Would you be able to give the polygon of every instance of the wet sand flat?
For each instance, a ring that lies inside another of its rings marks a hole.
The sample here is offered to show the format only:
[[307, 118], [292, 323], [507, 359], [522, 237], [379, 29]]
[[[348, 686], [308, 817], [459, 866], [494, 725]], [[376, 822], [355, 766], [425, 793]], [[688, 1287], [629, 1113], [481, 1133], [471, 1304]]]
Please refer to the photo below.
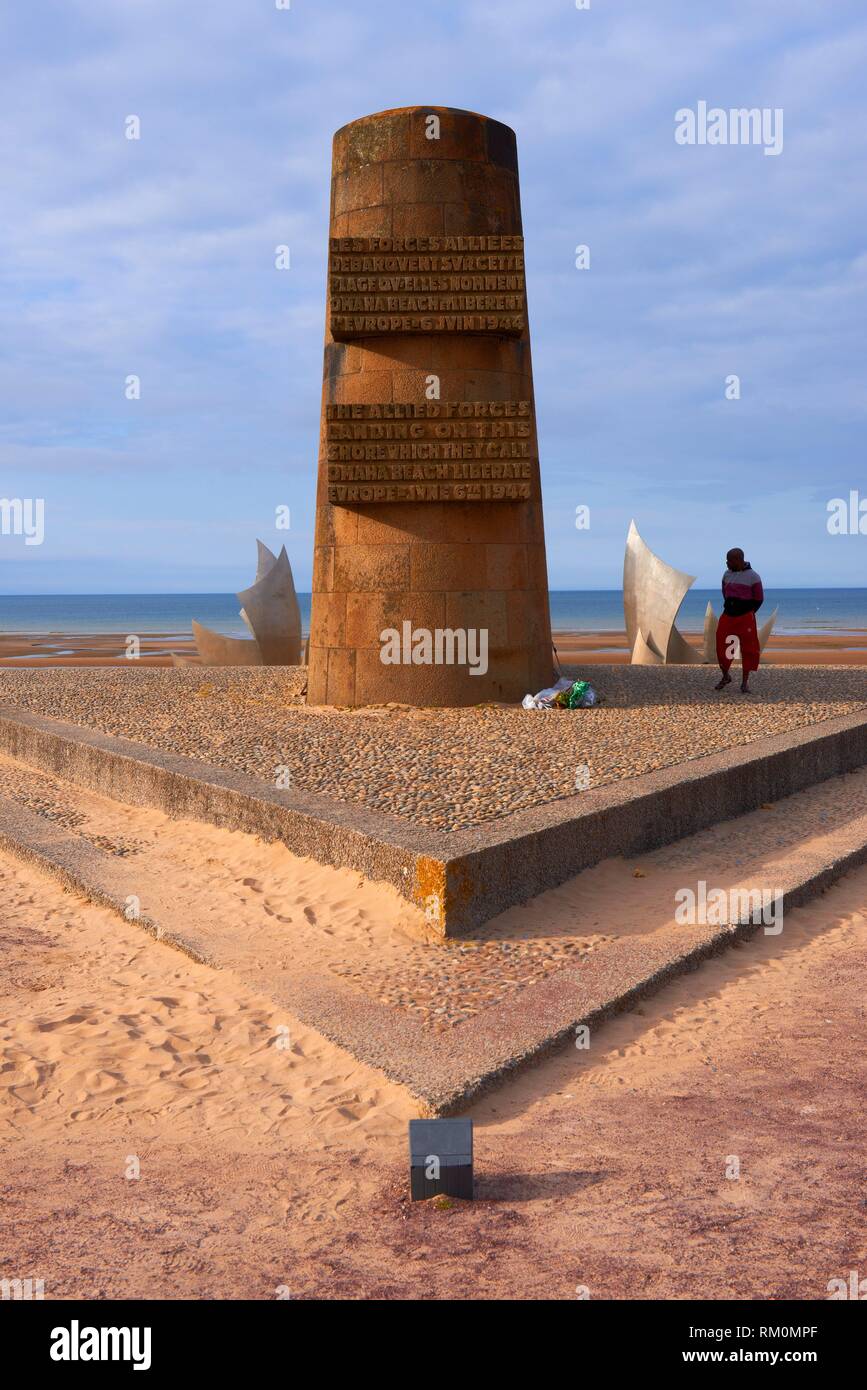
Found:
[[[127, 634], [47, 633], [0, 633], [0, 667], [83, 666], [124, 666], [130, 663], [126, 653]], [[857, 629], [849, 632], [796, 635], [773, 634], [762, 659], [767, 664], [867, 665], [867, 630]], [[597, 664], [629, 664], [629, 655], [625, 632], [599, 631], [583, 632], [557, 631], [552, 634], [561, 661], [572, 663], [587, 661]], [[191, 633], [141, 633], [139, 665], [168, 667], [172, 666], [172, 653], [198, 664], [194, 641]], [[689, 641], [698, 648], [701, 640], [696, 634], [686, 634]]]

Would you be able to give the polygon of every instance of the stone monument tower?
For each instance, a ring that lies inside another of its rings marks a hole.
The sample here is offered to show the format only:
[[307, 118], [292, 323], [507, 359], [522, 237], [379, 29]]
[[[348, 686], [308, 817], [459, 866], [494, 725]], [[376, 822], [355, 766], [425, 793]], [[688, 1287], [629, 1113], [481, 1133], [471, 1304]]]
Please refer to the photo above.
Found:
[[334, 137], [327, 307], [308, 683], [308, 702], [351, 706], [394, 701], [420, 706], [458, 706], [492, 700], [515, 701], [551, 682], [552, 656], [515, 136], [511, 129], [481, 115], [449, 108], [413, 107], [370, 115], [341, 128]]

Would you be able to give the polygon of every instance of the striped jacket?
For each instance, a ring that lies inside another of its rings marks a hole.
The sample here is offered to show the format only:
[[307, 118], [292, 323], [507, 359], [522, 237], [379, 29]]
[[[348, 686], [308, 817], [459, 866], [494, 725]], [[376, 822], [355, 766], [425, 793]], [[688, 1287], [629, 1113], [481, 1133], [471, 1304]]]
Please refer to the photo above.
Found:
[[760, 575], [749, 567], [741, 571], [726, 570], [722, 580], [722, 591], [725, 615], [734, 617], [758, 611], [764, 600], [763, 586]]

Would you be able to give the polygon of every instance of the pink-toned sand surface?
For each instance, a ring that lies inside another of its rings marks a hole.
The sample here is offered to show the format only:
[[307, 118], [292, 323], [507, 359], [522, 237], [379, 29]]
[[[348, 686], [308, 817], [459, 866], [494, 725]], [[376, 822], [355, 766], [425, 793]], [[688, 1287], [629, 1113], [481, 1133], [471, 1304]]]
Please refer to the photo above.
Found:
[[[239, 984], [230, 971], [201, 966], [104, 910], [65, 893], [39, 871], [0, 854], [3, 930], [0, 936], [0, 1247], [4, 1277], [43, 1278], [48, 1298], [271, 1298], [282, 1285], [301, 1298], [573, 1298], [581, 1284], [596, 1298], [825, 1298], [828, 1280], [865, 1265], [863, 1106], [864, 967], [867, 962], [867, 871], [858, 871], [812, 905], [789, 915], [782, 936], [761, 936], [711, 962], [597, 1033], [588, 1053], [571, 1048], [474, 1106], [478, 1201], [445, 1209], [407, 1202], [406, 1125], [415, 1108], [404, 1091], [272, 1005], [264, 962], [261, 993]], [[348, 949], [398, 933], [389, 950], [400, 953], [405, 907], [388, 888], [285, 856], [245, 835], [202, 827], [197, 857], [184, 827], [160, 825], [158, 814], [107, 805], [99, 833], [122, 851], [164, 834], [179, 838], [170, 876], [181, 862], [187, 895], [199, 883], [203, 907], [229, 925], [238, 911], [249, 929], [249, 901], [305, 922]], [[635, 928], [618, 916], [618, 878], [612, 868], [593, 901], [608, 931]], [[86, 832], [92, 802], [68, 809]], [[260, 890], [279, 869], [280, 903]], [[741, 1162], [740, 1180], [724, 1176], [732, 1154]], [[140, 1179], [126, 1178], [132, 1156], [140, 1163]]]

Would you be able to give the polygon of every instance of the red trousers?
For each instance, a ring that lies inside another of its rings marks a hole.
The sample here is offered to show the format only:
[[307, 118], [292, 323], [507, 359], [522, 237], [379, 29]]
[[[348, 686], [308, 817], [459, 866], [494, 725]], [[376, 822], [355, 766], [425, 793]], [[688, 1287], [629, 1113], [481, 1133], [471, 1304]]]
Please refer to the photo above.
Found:
[[734, 658], [738, 654], [735, 639], [739, 642], [744, 679], [759, 667], [760, 652], [755, 613], [751, 612], [737, 617], [722, 614], [719, 620], [716, 635], [716, 646], [718, 661], [723, 672], [728, 672]]

